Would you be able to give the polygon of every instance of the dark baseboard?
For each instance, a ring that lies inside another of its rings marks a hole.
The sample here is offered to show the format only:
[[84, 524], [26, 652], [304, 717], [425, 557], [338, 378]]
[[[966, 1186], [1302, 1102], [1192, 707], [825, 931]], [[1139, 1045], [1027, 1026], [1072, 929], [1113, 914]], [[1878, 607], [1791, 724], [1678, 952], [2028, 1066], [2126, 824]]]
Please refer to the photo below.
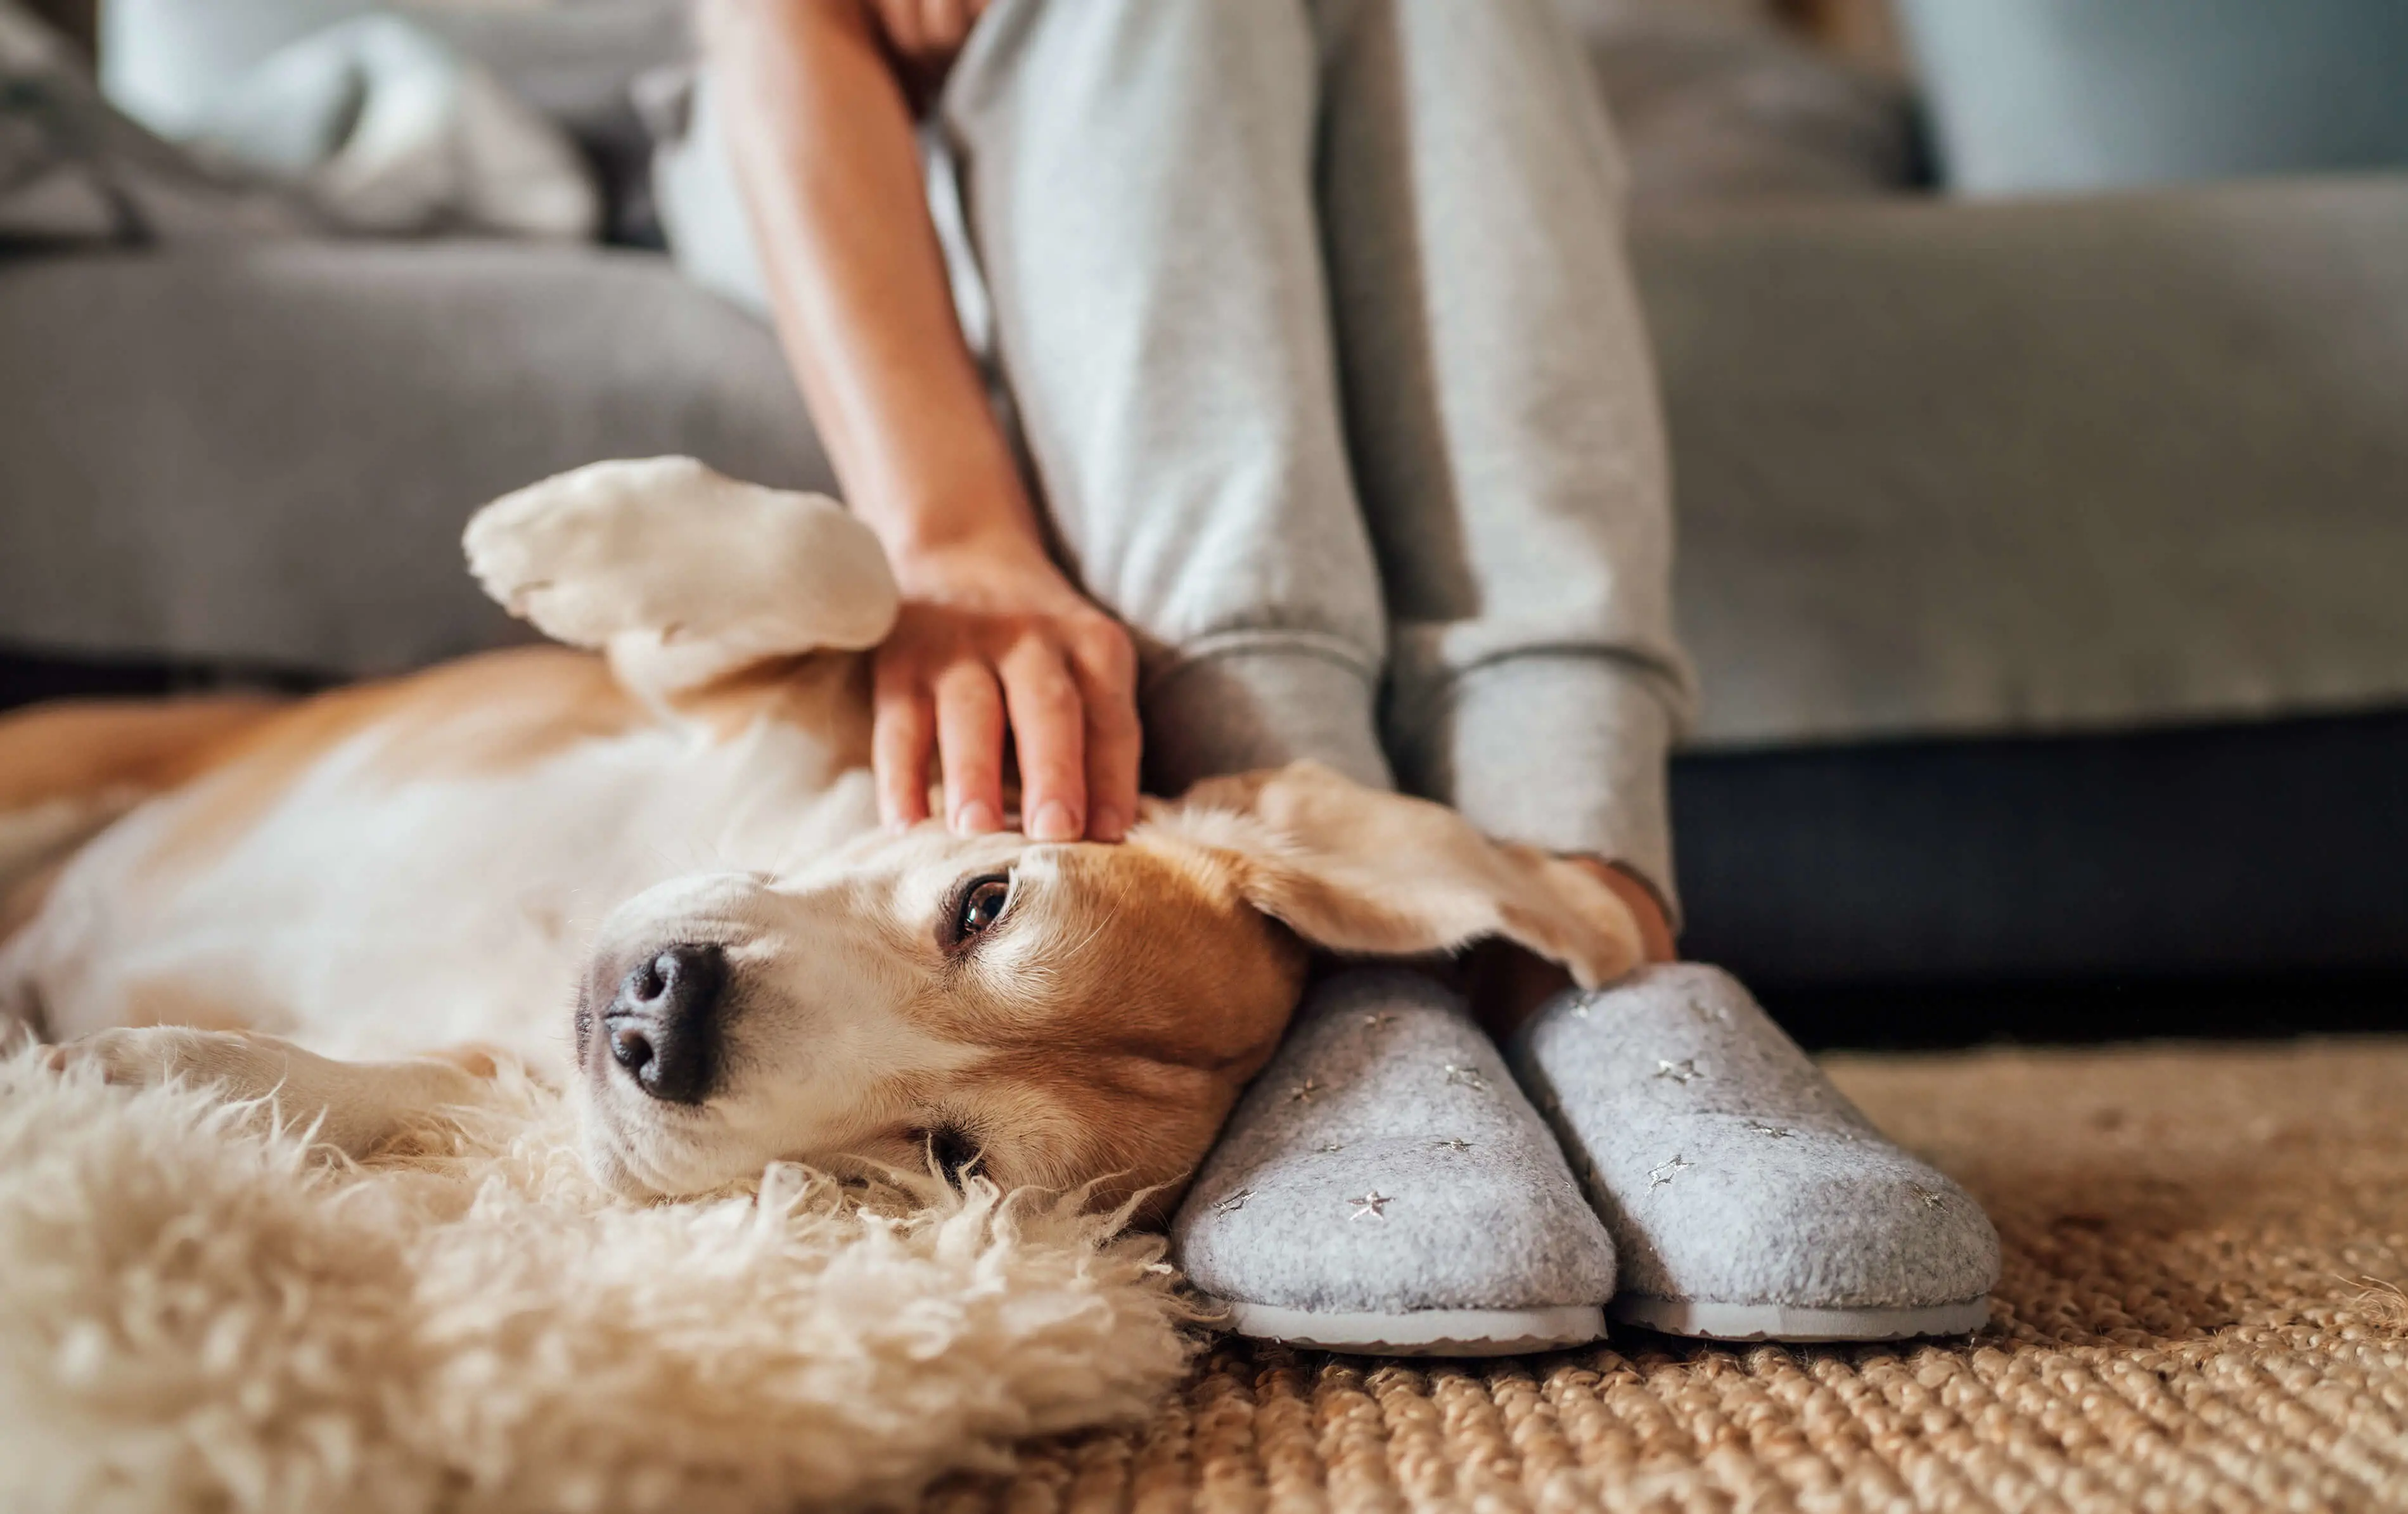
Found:
[[2165, 1039], [2266, 1040], [2313, 1036], [2408, 1032], [2408, 973], [2370, 974], [2309, 972], [2274, 977], [2243, 975], [1866, 986], [1756, 984], [1770, 1012], [1809, 1049], [1931, 1050], [1990, 1044], [2060, 1045]]
[[44, 650], [0, 648], [0, 711], [54, 699], [92, 698], [141, 698], [221, 690], [255, 689], [299, 694], [328, 686], [337, 680], [304, 670], [256, 664], [69, 655]]
[[1883, 984], [2286, 979], [2303, 973], [2408, 974], [2408, 710], [2104, 734], [1881, 743], [1680, 757], [1671, 769], [1677, 862], [1688, 917], [1684, 949], [1760, 982], [1852, 990]]

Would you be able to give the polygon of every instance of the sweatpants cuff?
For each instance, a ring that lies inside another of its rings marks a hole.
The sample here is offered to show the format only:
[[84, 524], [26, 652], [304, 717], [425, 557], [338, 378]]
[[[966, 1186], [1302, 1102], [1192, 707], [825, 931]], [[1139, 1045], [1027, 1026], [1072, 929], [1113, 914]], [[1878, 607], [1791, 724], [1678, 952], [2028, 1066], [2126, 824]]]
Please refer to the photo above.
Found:
[[1148, 791], [1173, 797], [1202, 778], [1311, 758], [1371, 786], [1391, 789], [1395, 784], [1377, 737], [1375, 674], [1332, 654], [1282, 642], [1253, 642], [1186, 657], [1149, 678], [1142, 696]]
[[1641, 672], [1613, 658], [1573, 653], [1508, 656], [1455, 674], [1442, 697], [1422, 703], [1425, 723], [1392, 733], [1401, 778], [1411, 791], [1453, 805], [1487, 834], [1561, 853], [1597, 856], [1632, 870], [1655, 891], [1677, 923], [1679, 908], [1670, 858], [1666, 768], [1675, 724], [1670, 706]]

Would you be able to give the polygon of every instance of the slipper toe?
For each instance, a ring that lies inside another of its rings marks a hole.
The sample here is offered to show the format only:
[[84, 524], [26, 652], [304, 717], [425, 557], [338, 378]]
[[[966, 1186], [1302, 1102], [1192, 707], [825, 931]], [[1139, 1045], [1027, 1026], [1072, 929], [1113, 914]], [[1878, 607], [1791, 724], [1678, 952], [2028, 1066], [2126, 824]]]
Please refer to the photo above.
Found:
[[1674, 1333], [1739, 1338], [1879, 1339], [1968, 1331], [1981, 1326], [2000, 1263], [1996, 1232], [1978, 1204], [1949, 1177], [1887, 1141], [1727, 973], [1694, 963], [1650, 968], [1606, 990], [1562, 995], [1541, 1009], [1513, 1043], [1513, 1066], [1555, 1128], [1617, 1247], [1622, 1291], [1611, 1308], [1615, 1317]]

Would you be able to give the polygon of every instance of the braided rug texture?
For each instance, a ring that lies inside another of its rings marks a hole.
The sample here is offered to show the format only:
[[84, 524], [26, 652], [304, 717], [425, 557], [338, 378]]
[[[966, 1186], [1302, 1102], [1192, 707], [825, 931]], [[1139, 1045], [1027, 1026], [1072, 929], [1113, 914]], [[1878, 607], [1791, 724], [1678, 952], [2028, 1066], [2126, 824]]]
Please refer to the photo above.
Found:
[[2005, 1240], [2005, 1270], [1987, 1331], [1967, 1342], [1867, 1348], [1710, 1347], [1621, 1330], [1604, 1348], [1520, 1361], [1399, 1363], [1225, 1342], [1142, 1430], [1038, 1444], [1023, 1450], [1015, 1475], [941, 1484], [926, 1502], [948, 1514], [1066, 1510], [2088, 1510], [2408, 1509], [2408, 1040], [2375, 1039], [2247, 1045], [2188, 1045], [1828, 1059], [1832, 1074], [1889, 1132], [1960, 1178], [1990, 1209]]

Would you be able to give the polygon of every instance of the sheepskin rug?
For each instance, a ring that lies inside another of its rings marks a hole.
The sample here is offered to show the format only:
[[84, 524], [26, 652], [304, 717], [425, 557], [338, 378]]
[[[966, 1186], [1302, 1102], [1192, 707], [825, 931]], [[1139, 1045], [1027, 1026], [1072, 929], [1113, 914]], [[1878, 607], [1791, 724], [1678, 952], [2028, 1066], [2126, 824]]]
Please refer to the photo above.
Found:
[[982, 1186], [868, 1189], [791, 1165], [772, 1166], [752, 1188], [677, 1204], [617, 1201], [586, 1176], [565, 1100], [510, 1077], [495, 1108], [463, 1115], [412, 1150], [360, 1165], [342, 1161], [255, 1108], [229, 1108], [189, 1088], [132, 1091], [50, 1074], [22, 1054], [0, 1062], [0, 1507], [9, 1510], [742, 1510], [874, 1504], [904, 1499], [942, 1471], [998, 1464], [1014, 1438], [1138, 1418], [1183, 1375], [1197, 1348], [1192, 1314], [1155, 1239], [1116, 1234], [1114, 1222]]

